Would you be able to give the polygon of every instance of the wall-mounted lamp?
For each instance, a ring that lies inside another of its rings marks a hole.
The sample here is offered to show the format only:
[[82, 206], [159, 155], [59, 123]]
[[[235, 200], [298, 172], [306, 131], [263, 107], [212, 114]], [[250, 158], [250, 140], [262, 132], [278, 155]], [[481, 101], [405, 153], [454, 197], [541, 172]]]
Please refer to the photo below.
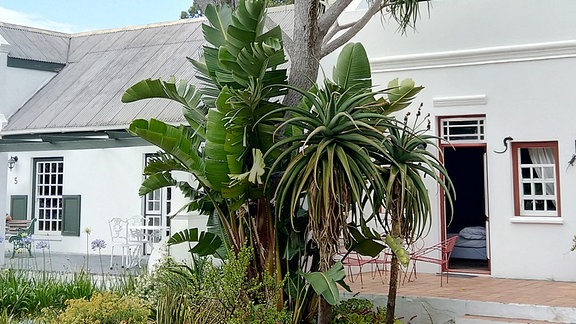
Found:
[[16, 156], [11, 156], [8, 161], [8, 167], [10, 170], [11, 171], [14, 167], [17, 161], [18, 161], [18, 157]]
[[497, 150], [493, 151], [498, 154], [502, 154], [506, 152], [508, 150], [508, 146], [509, 142], [513, 140], [513, 138], [509, 136], [503, 139], [504, 150], [502, 151], [495, 151]]

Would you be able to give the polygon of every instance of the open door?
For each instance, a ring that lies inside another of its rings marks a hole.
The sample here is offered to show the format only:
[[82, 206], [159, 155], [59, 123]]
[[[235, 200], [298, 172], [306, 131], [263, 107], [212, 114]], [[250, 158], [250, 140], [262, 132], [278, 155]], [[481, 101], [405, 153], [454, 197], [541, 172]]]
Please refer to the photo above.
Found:
[[488, 235], [487, 198], [486, 190], [487, 186], [486, 171], [486, 147], [483, 143], [473, 145], [443, 146], [444, 164], [453, 183], [456, 191], [456, 198], [453, 202], [453, 210], [446, 201], [444, 211], [445, 211], [446, 237], [458, 236], [458, 240], [450, 258], [449, 267], [451, 271], [484, 273], [489, 272], [490, 268], [488, 251], [489, 239]]

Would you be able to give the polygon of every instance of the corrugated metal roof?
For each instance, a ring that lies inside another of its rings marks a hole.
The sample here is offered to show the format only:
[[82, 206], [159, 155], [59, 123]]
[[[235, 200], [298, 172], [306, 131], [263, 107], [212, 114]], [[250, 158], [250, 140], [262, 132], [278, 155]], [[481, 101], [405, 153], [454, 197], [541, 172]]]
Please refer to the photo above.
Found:
[[[147, 100], [123, 105], [120, 99], [125, 90], [139, 81], [149, 78], [159, 78], [166, 79], [173, 75], [178, 79], [188, 80], [193, 84], [197, 83], [193, 66], [186, 57], [198, 58], [204, 42], [201, 26], [205, 19], [192, 19], [167, 23], [71, 35], [70, 47], [66, 66], [11, 117], [8, 123], [2, 130], [1, 135], [27, 134], [123, 128], [136, 118], [155, 118], [168, 122], [178, 123], [184, 121], [181, 105], [165, 100]], [[283, 19], [288, 11], [274, 12], [274, 18], [286, 24], [291, 18]]]
[[68, 51], [71, 35], [67, 34], [28, 27], [4, 23], [0, 22], [0, 34], [11, 46], [8, 56], [14, 58], [37, 61], [63, 64], [67, 62]]

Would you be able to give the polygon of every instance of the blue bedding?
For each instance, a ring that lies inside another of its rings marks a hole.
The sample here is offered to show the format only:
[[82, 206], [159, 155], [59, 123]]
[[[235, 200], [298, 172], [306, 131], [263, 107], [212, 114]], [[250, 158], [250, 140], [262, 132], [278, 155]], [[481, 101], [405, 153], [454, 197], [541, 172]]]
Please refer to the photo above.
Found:
[[466, 227], [459, 234], [454, 233], [448, 234], [449, 237], [458, 236], [454, 249], [451, 255], [451, 258], [453, 258], [483, 260], [488, 260], [486, 244], [486, 232], [484, 227]]

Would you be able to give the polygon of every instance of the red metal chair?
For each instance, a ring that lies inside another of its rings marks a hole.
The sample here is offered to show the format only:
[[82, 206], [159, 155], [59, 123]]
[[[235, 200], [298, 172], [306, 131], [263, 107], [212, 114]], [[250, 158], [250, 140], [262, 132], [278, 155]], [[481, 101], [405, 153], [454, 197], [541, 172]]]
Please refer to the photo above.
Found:
[[356, 252], [351, 252], [348, 254], [339, 254], [341, 258], [340, 260], [347, 269], [348, 276], [351, 282], [354, 282], [354, 276], [352, 270], [353, 267], [357, 267], [359, 271], [355, 274], [360, 277], [361, 285], [362, 289], [363, 287], [362, 270], [365, 265], [370, 263], [371, 259], [364, 258]]
[[[387, 265], [392, 263], [391, 262], [391, 251], [386, 250], [382, 250], [376, 257], [369, 260], [369, 264], [371, 265], [372, 279], [374, 279], [377, 272], [380, 275], [381, 279], [384, 279], [386, 275], [387, 269]], [[376, 271], [373, 271], [375, 267]], [[383, 275], [384, 272], [384, 277]]]
[[[443, 274], [446, 273], [447, 282], [448, 284], [448, 262], [451, 254], [454, 248], [458, 236], [453, 236], [439, 243], [429, 247], [426, 247], [420, 250], [413, 253], [410, 258], [413, 264], [408, 281], [410, 282], [413, 273], [416, 280], [417, 269], [416, 271], [416, 265], [418, 261], [432, 263], [440, 265], [440, 285], [442, 288], [443, 280]], [[439, 252], [439, 258], [437, 255]]]

